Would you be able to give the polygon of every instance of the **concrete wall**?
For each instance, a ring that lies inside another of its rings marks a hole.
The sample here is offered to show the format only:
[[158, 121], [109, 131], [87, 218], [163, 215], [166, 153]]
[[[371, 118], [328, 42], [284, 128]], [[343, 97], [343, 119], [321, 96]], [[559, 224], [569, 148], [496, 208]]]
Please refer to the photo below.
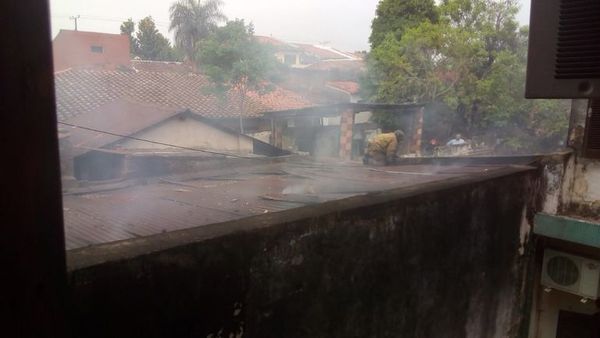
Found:
[[[130, 53], [129, 38], [125, 35], [65, 30], [61, 30], [53, 42], [53, 49], [54, 71], [60, 71], [79, 66], [88, 66], [101, 67], [109, 69], [115, 69], [120, 66], [125, 66], [130, 64]], [[102, 48], [102, 52], [92, 52], [92, 46]]]
[[585, 158], [583, 154], [583, 138], [588, 105], [586, 100], [573, 100], [571, 122], [568, 144], [573, 152], [549, 159], [544, 165], [547, 196], [543, 211], [549, 214], [567, 216], [588, 220], [594, 222], [600, 222], [600, 160]]
[[[600, 161], [583, 157], [583, 141], [588, 105], [588, 100], [573, 100], [572, 106], [568, 146], [572, 149], [572, 153], [550, 159], [544, 163], [545, 189], [546, 196], [543, 211], [548, 214], [560, 217], [565, 216], [598, 224], [600, 223]], [[558, 324], [558, 315], [561, 310], [584, 314], [600, 313], [600, 306], [592, 301], [586, 304], [580, 303], [581, 297], [571, 294], [555, 291], [549, 293], [543, 292], [543, 287], [539, 285], [544, 250], [548, 248], [586, 258], [600, 261], [600, 248], [587, 246], [558, 239], [552, 239], [541, 237], [537, 250], [538, 261], [536, 266], [537, 272], [536, 283], [538, 283], [537, 290], [535, 294], [531, 330], [529, 337], [534, 338], [555, 338]]]
[[457, 337], [519, 337], [526, 333], [528, 282], [527, 273], [530, 262], [527, 247], [528, 211], [538, 186], [536, 172], [527, 171], [485, 180], [477, 178], [364, 196], [260, 216], [250, 219], [69, 252], [71, 294], [75, 337]]
[[577, 156], [572, 156], [569, 160], [565, 169], [562, 191], [562, 208], [558, 211], [562, 214], [586, 219], [600, 223], [600, 161], [582, 158]]
[[[556, 159], [544, 164], [544, 171], [546, 195], [543, 212], [560, 217], [564, 216], [596, 223], [600, 222], [600, 198], [597, 196], [600, 182], [600, 167], [598, 161], [581, 158], [576, 152]], [[556, 338], [559, 319], [559, 311], [565, 311], [589, 315], [600, 313], [600, 304], [591, 301], [586, 304], [581, 303], [582, 297], [577, 295], [554, 290], [549, 293], [543, 291], [544, 287], [540, 285], [544, 250], [549, 249], [587, 258], [593, 260], [600, 261], [600, 248], [586, 246], [561, 240], [557, 240], [541, 237], [537, 250], [537, 258], [535, 283], [538, 284], [534, 296], [534, 305], [532, 310], [530, 338]], [[578, 229], [572, 229], [574, 233]]]
[[583, 156], [583, 143], [584, 133], [588, 109], [588, 100], [573, 100], [570, 132], [568, 144], [575, 151], [566, 165], [563, 178], [562, 194], [561, 198], [562, 202], [560, 213], [590, 220], [600, 222], [600, 161], [596, 159], [588, 159]]
[[[246, 153], [252, 153], [253, 147], [252, 139], [236, 136], [213, 127], [202, 122], [191, 118], [184, 119], [172, 119], [137, 135], [135, 137], [187, 147]], [[120, 143], [119, 147], [127, 149], [166, 149], [170, 147], [133, 140], [128, 140]]]
[[586, 100], [573, 100], [570, 130], [568, 144], [572, 150], [571, 154], [564, 156], [563, 160], [548, 162], [545, 167], [545, 173], [548, 189], [548, 196], [544, 211], [550, 214], [568, 216], [584, 219], [594, 222], [600, 222], [600, 161], [596, 159], [588, 159], [583, 156], [583, 141], [588, 105]]

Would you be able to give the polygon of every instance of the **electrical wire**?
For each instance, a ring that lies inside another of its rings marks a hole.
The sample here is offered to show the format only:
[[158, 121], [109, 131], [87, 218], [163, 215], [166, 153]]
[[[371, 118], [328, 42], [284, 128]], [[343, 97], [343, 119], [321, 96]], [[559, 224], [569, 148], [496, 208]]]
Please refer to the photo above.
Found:
[[194, 151], [216, 155], [238, 158], [247, 159], [253, 157], [242, 156], [228, 153], [218, 152], [202, 149], [182, 146], [156, 141], [130, 136], [124, 135], [103, 130], [96, 129], [77, 125], [69, 123], [63, 122], [58, 122], [58, 124], [90, 131], [103, 134], [124, 138], [148, 143], [176, 148], [184, 150]]
[[[108, 17], [98, 16], [84, 15], [80, 15], [79, 18], [82, 19], [86, 20], [97, 21], [114, 22], [121, 23], [126, 21], [130, 19], [128, 18]], [[159, 21], [153, 20], [156, 26], [165, 28], [169, 28], [170, 24], [167, 22], [163, 21]], [[71, 17], [69, 15], [59, 14], [54, 14], [50, 17], [67, 19]]]

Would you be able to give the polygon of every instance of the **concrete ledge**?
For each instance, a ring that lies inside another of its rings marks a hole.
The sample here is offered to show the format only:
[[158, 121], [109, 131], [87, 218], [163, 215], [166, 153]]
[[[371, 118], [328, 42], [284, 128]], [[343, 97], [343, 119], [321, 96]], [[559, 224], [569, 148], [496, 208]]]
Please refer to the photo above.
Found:
[[551, 154], [539, 154], [523, 155], [501, 156], [480, 156], [438, 157], [413, 157], [401, 158], [398, 162], [398, 164], [407, 165], [421, 165], [425, 164], [442, 165], [526, 165], [532, 165], [538, 163], [564, 163], [565, 159], [571, 155], [571, 152], [567, 151]]
[[167, 250], [173, 248], [201, 242], [215, 238], [241, 232], [246, 232], [292, 222], [304, 219], [310, 219], [331, 214], [397, 201], [428, 193], [441, 191], [471, 184], [475, 184], [520, 173], [525, 173], [535, 169], [528, 166], [508, 166], [504, 168], [480, 174], [450, 178], [446, 180], [362, 195], [354, 196], [349, 198], [272, 213], [221, 223], [217, 223], [184, 230], [170, 232], [157, 235], [110, 243], [67, 251], [68, 270], [72, 271], [110, 262], [120, 261]]
[[535, 222], [534, 233], [538, 235], [561, 240], [598, 248], [600, 248], [600, 224], [593, 223], [567, 217], [550, 215], [548, 214], [540, 213], [535, 216]]

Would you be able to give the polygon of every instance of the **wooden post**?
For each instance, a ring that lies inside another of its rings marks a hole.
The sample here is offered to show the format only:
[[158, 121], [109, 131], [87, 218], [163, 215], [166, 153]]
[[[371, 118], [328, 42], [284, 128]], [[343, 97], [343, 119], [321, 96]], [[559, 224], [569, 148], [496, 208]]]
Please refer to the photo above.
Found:
[[283, 149], [283, 131], [284, 121], [283, 121], [279, 119], [271, 119], [271, 144], [276, 147]]

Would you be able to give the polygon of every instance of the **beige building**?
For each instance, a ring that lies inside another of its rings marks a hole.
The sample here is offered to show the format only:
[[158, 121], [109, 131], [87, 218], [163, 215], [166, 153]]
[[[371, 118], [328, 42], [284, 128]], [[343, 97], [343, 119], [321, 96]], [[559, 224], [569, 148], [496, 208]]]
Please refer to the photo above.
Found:
[[102, 180], [118, 178], [129, 175], [132, 169], [127, 163], [129, 159], [141, 156], [172, 156], [177, 154], [204, 160], [216, 157], [277, 156], [285, 153], [267, 143], [222, 126], [213, 121], [188, 110], [181, 111], [174, 108], [138, 103], [123, 98], [104, 105], [90, 112], [64, 120], [61, 124], [61, 158], [64, 175], [86, 180]]

